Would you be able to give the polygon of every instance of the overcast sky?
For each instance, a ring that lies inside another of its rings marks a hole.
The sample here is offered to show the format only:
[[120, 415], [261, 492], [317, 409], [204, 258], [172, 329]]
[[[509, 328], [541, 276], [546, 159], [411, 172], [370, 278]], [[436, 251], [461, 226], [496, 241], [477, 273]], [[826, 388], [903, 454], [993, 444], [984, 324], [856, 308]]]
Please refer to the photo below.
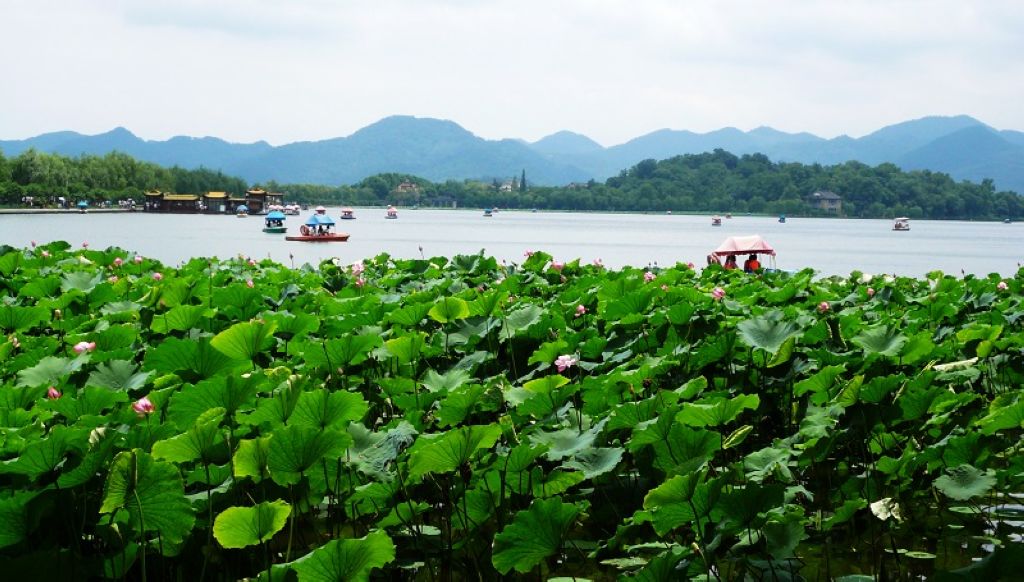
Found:
[[707, 131], [731, 125], [747, 131], [763, 124], [791, 132], [861, 136], [887, 124], [928, 115], [969, 114], [999, 129], [1024, 129], [1024, 1], [1020, 0], [770, 0], [1, 0], [0, 139], [22, 138], [59, 129], [95, 134], [122, 125], [148, 140], [178, 135], [217, 136], [233, 141], [266, 140], [274, 144], [343, 136], [391, 114], [451, 119], [481, 137], [537, 139], [564, 128], [581, 133], [609, 146], [660, 128]]

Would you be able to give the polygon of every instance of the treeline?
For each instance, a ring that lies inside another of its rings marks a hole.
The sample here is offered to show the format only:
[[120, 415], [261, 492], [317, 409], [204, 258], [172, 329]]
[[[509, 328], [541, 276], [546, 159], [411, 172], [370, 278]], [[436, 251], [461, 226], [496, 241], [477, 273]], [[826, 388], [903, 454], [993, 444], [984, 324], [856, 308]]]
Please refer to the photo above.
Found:
[[[826, 214], [807, 201], [815, 191], [831, 191], [842, 197], [842, 216], [884, 219], [899, 215], [915, 218], [984, 220], [1024, 218], [1024, 199], [1011, 191], [996, 192], [991, 179], [976, 183], [955, 181], [946, 174], [927, 171], [904, 171], [890, 163], [872, 167], [855, 161], [832, 166], [773, 162], [761, 154], [738, 156], [718, 149], [710, 153], [680, 156], [662, 161], [645, 160], [601, 184], [595, 181], [558, 187], [501, 187], [518, 175], [499, 180], [452, 180], [437, 184], [408, 174], [388, 173], [372, 176], [352, 185], [332, 186], [268, 182], [256, 185], [285, 195], [285, 201], [316, 204], [486, 207], [600, 211], [648, 211], [760, 213], [810, 216]], [[138, 200], [146, 189], [200, 194], [210, 190], [241, 194], [250, 186], [244, 180], [207, 169], [165, 168], [118, 153], [71, 158], [29, 150], [9, 160], [0, 155], [0, 202], [15, 204], [24, 196], [60, 195], [76, 199], [109, 200], [132, 197]]]
[[192, 170], [176, 167], [166, 168], [156, 164], [137, 160], [125, 154], [115, 152], [100, 156], [88, 155], [69, 157], [41, 152], [30, 149], [13, 158], [7, 158], [0, 151], [0, 203], [18, 205], [26, 197], [32, 197], [36, 204], [53, 203], [58, 196], [73, 200], [88, 200], [95, 203], [106, 200], [134, 199], [141, 200], [142, 192], [155, 190], [183, 193], [201, 193], [212, 191], [244, 192], [248, 186], [242, 179], [225, 175], [221, 172], [203, 168]]

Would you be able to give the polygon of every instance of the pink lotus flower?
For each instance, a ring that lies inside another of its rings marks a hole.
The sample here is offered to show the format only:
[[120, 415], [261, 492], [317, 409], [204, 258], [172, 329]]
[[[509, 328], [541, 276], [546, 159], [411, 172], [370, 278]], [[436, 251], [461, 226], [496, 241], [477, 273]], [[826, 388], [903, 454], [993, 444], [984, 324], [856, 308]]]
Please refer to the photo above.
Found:
[[254, 286], [254, 282], [250, 279], [246, 280], [246, 282], [247, 288], [253, 288]]
[[87, 249], [89, 247], [89, 243], [87, 241], [83, 241], [81, 245], [83, 249]]
[[157, 281], [161, 281], [163, 279], [163, 275], [159, 272], [155, 272], [152, 274], [152, 278]]
[[581, 304], [579, 304], [576, 308], [575, 313], [575, 317], [579, 317], [587, 313], [587, 310], [585, 306]]
[[996, 286], [999, 291], [1004, 291], [1008, 289], [1008, 284], [1004, 281], [1000, 281]]
[[155, 408], [154, 404], [146, 397], [139, 398], [139, 400], [132, 404], [132, 409], [140, 416], [145, 416], [154, 412]]
[[725, 290], [720, 287], [715, 287], [712, 292], [712, 297], [716, 300], [721, 300], [726, 294]]
[[554, 364], [557, 368], [558, 372], [562, 372], [576, 364], [578, 360], [569, 355], [561, 355], [555, 360]]
[[47, 399], [54, 400], [59, 399], [63, 394], [54, 387], [55, 386], [50, 386], [47, 391]]
[[561, 271], [564, 267], [565, 266], [564, 262], [556, 261], [552, 261], [551, 266], [550, 264], [551, 269], [552, 269], [556, 271]]
[[137, 264], [141, 264], [143, 261], [143, 257], [139, 255], [135, 255], [133, 259], [134, 263]]
[[532, 250], [527, 250], [525, 251], [524, 252], [524, 257], [526, 257], [528, 258], [532, 256], [536, 252]]
[[44, 250], [41, 252], [41, 256], [44, 258], [48, 258], [50, 257], [50, 253], [48, 251]]
[[81, 354], [87, 352], [91, 352], [95, 350], [96, 346], [95, 342], [87, 342], [83, 341], [74, 345], [73, 348], [76, 354]]
[[358, 278], [365, 272], [365, 267], [364, 262], [360, 261], [352, 264], [350, 268], [351, 273]]
[[35, 240], [31, 240], [33, 241], [30, 241], [31, 247], [34, 248], [38, 245], [37, 244]]
[[866, 292], [869, 297], [873, 297], [875, 293], [875, 290], [871, 287], [869, 287]]
[[603, 268], [604, 266], [601, 258], [597, 258], [592, 261], [592, 265], [595, 267], [599, 268]]
[[656, 278], [656, 275], [652, 272], [647, 270], [644, 274], [644, 283], [648, 283], [652, 281]]
[[116, 257], [113, 262], [114, 267], [121, 267], [123, 264], [123, 259], [120, 257]]
[[256, 266], [257, 262], [253, 259], [249, 259], [248, 263], [250, 267], [251, 266]]
[[360, 277], [355, 281], [355, 285], [359, 288], [361, 288], [366, 285], [366, 280]]
[[688, 268], [692, 270], [695, 269], [695, 264], [692, 262], [688, 262], [687, 265]]
[[109, 277], [108, 280], [111, 284], [113, 284], [117, 283], [119, 279], [117, 275], [113, 275]]
[[820, 313], [825, 313], [831, 310], [830, 305], [827, 301], [823, 301], [819, 303], [817, 308]]
[[669, 291], [669, 286], [666, 284], [662, 284], [661, 286], [661, 290], [665, 292]]

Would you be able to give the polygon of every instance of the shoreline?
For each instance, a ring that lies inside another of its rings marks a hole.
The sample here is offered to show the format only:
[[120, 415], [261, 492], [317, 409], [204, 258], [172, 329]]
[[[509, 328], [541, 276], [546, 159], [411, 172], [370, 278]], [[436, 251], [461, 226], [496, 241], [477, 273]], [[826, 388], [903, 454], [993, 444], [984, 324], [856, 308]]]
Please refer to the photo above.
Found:
[[20, 215], [43, 214], [79, 214], [102, 213], [119, 213], [142, 212], [140, 211], [133, 211], [128, 209], [116, 208], [92, 208], [88, 209], [84, 212], [76, 208], [72, 209], [36, 208], [0, 208], [0, 214], [5, 215]]

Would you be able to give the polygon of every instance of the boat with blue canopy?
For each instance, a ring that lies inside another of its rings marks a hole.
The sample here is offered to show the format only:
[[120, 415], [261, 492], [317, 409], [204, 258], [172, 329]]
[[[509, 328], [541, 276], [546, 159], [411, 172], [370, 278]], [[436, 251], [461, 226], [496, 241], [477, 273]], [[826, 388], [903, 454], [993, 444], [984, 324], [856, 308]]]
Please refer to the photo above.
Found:
[[265, 227], [263, 228], [263, 232], [268, 233], [273, 233], [278, 234], [287, 232], [287, 228], [284, 223], [286, 216], [281, 210], [274, 210], [265, 215]]
[[245, 204], [239, 205], [236, 209], [236, 216], [239, 218], [243, 218], [248, 217], [249, 213], [249, 209]]
[[294, 236], [285, 236], [286, 240], [291, 241], [316, 242], [343, 242], [347, 241], [350, 235], [348, 233], [332, 232], [336, 222], [326, 214], [326, 210], [322, 207], [318, 207], [315, 213], [309, 216], [305, 222], [300, 228], [300, 235]]

